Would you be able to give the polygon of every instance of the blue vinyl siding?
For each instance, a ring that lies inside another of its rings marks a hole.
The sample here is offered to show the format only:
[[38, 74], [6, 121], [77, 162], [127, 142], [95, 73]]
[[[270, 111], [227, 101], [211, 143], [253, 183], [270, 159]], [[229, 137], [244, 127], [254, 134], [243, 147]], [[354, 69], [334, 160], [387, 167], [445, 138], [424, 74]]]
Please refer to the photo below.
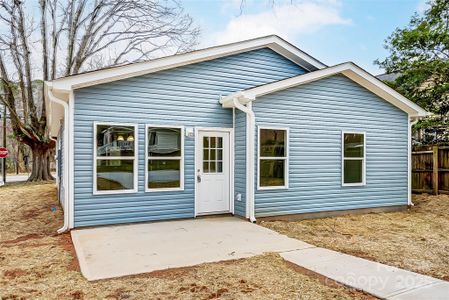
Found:
[[[58, 158], [58, 198], [60, 202], [61, 206], [64, 206], [64, 196], [65, 196], [64, 189], [65, 189], [64, 184], [64, 174], [65, 170], [64, 161], [64, 149], [65, 145], [64, 138], [64, 127], [62, 123], [58, 134], [58, 154], [57, 152]], [[65, 209], [64, 207], [62, 208]]]
[[[271, 190], [256, 190], [255, 201], [257, 217], [267, 216], [389, 206], [407, 204], [408, 188], [408, 118], [407, 114], [342, 75], [338, 75], [307, 84], [260, 97], [253, 104], [257, 125], [270, 126], [289, 127], [290, 138], [289, 182], [289, 189]], [[366, 131], [366, 186], [346, 187], [341, 186], [341, 130], [350, 131]]]
[[[220, 96], [259, 85], [291, 77], [306, 72], [302, 68], [269, 49], [265, 48], [248, 52], [137, 77], [80, 89], [75, 91], [74, 134], [74, 185], [75, 227], [194, 217], [194, 139], [185, 136], [185, 178], [184, 191], [144, 193], [145, 179], [144, 171], [145, 157], [144, 149], [145, 137], [145, 124], [153, 124], [182, 125], [186, 127], [233, 127], [232, 110], [222, 108], [218, 102]], [[107, 122], [138, 123], [138, 192], [129, 194], [93, 195], [93, 121]]]
[[246, 114], [235, 108], [235, 134], [234, 157], [235, 162], [234, 179], [234, 191], [235, 195], [241, 194], [241, 201], [234, 200], [234, 206], [235, 214], [244, 217], [246, 216], [246, 150]]

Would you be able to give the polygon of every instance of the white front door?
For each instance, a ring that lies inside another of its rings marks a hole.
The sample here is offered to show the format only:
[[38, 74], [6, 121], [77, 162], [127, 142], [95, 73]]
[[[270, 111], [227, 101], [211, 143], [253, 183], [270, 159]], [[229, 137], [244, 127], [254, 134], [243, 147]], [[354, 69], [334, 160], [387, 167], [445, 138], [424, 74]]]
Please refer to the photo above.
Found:
[[230, 212], [230, 133], [225, 131], [218, 131], [200, 130], [198, 133], [198, 138], [196, 142], [197, 159], [196, 162], [196, 193], [197, 209], [196, 214], [199, 215]]

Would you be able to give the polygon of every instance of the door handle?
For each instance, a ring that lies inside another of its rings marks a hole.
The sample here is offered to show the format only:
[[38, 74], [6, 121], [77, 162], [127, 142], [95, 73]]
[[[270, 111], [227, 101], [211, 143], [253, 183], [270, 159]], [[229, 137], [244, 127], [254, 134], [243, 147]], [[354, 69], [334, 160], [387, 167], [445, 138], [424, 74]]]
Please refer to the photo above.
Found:
[[201, 175], [197, 175], [197, 182], [200, 183], [201, 183]]

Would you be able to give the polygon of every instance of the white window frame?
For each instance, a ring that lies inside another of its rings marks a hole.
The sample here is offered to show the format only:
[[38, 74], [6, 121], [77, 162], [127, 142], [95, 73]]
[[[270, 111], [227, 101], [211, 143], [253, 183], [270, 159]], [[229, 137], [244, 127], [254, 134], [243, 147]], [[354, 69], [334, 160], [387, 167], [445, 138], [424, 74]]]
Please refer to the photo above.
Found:
[[[366, 133], [362, 131], [342, 131], [341, 136], [341, 182], [342, 186], [362, 186], [366, 185]], [[363, 135], [363, 157], [344, 157], [344, 138], [345, 134], [356, 134]], [[344, 180], [344, 161], [347, 160], [362, 160], [362, 182], [356, 183], [345, 183]]]
[[[137, 193], [138, 191], [138, 139], [138, 124], [134, 123], [126, 123], [104, 122], [93, 122], [94, 129], [93, 142], [93, 161], [94, 159], [93, 167], [94, 165], [93, 174], [93, 194], [96, 195], [125, 194], [123, 193]], [[97, 127], [102, 125], [109, 126], [123, 126], [134, 127], [134, 156], [117, 156], [97, 157]], [[133, 160], [133, 189], [119, 190], [97, 190], [97, 159], [104, 160]]]
[[[257, 190], [267, 190], [288, 189], [289, 187], [289, 136], [290, 136], [288, 127], [264, 126], [258, 126], [258, 134], [257, 157]], [[286, 132], [285, 141], [286, 145], [285, 153], [285, 157], [264, 157], [260, 156], [261, 130], [282, 130]], [[285, 160], [284, 167], [284, 180], [285, 184], [281, 186], [260, 186], [260, 160]]]
[[[185, 157], [184, 148], [184, 139], [185, 135], [184, 126], [179, 125], [175, 125], [165, 124], [164, 125], [146, 124], [145, 127], [145, 192], [157, 192], [180, 191], [184, 191], [184, 155]], [[161, 128], [175, 128], [180, 129], [181, 139], [181, 156], [165, 157], [159, 156], [161, 157], [153, 157], [148, 155], [148, 130], [150, 127]], [[180, 187], [168, 188], [148, 188], [148, 159], [159, 160], [180, 160]]]

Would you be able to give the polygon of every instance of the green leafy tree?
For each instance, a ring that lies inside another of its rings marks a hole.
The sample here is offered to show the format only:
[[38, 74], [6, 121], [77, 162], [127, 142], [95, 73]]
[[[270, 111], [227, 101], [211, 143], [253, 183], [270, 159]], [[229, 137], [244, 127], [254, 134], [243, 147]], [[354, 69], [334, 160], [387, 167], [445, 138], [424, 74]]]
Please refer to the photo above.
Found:
[[421, 126], [431, 126], [448, 123], [449, 103], [449, 0], [435, 0], [428, 3], [429, 7], [422, 15], [416, 14], [412, 17], [410, 23], [404, 28], [397, 28], [385, 42], [385, 48], [391, 53], [386, 59], [375, 61], [378, 65], [385, 69], [387, 73], [399, 74], [397, 78], [389, 84], [414, 102], [436, 115], [436, 116], [421, 122]]

